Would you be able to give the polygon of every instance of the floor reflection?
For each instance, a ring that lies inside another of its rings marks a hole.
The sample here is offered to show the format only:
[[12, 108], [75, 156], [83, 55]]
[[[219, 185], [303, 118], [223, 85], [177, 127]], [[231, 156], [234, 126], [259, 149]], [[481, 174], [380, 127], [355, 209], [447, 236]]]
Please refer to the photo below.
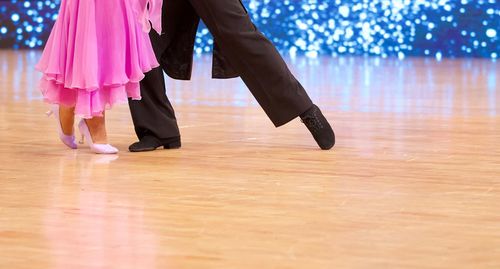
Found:
[[49, 193], [42, 224], [44, 235], [51, 254], [52, 268], [83, 268], [90, 265], [94, 268], [156, 268], [156, 258], [158, 250], [158, 236], [148, 228], [144, 211], [144, 206], [140, 201], [133, 199], [126, 193], [121, 193], [112, 187], [119, 182], [111, 182], [116, 177], [110, 169], [110, 163], [118, 159], [117, 155], [112, 156], [89, 154], [79, 154], [75, 151], [68, 151], [59, 160], [59, 175], [48, 182], [51, 186], [47, 189]]

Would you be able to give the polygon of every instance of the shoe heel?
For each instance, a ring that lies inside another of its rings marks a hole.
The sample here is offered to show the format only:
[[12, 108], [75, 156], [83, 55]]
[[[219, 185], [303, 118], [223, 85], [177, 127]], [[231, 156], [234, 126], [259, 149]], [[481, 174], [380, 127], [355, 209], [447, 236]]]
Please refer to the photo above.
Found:
[[179, 141], [174, 141], [176, 142], [169, 143], [165, 145], [164, 144], [164, 149], [177, 149], [181, 147], [181, 142]]
[[77, 142], [82, 145], [85, 143], [85, 137], [82, 133], [80, 138], [81, 139]]

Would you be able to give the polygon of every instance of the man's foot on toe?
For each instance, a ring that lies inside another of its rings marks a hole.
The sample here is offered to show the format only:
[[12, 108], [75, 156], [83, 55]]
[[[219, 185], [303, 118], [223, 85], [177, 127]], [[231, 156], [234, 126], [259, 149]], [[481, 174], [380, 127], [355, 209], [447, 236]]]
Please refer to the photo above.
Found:
[[311, 133], [321, 149], [328, 150], [332, 148], [335, 144], [335, 135], [333, 130], [331, 126], [320, 110], [316, 105], [314, 105], [300, 116], [303, 123], [304, 123]]

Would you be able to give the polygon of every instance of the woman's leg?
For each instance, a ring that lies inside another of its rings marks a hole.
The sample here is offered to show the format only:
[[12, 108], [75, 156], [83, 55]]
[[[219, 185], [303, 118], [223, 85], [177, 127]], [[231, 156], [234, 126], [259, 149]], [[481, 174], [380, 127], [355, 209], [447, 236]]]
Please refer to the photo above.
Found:
[[91, 119], [82, 120], [79, 124], [80, 131], [87, 141], [87, 143], [90, 147], [93, 152], [99, 154], [116, 154], [119, 150], [111, 145], [107, 144], [107, 136], [105, 122], [105, 116], [103, 111], [103, 117], [94, 117]]
[[59, 117], [61, 128], [62, 131], [64, 135], [71, 136], [69, 135], [74, 135], [74, 114], [75, 108], [73, 107], [68, 107], [61, 105], [59, 107]]
[[62, 142], [67, 146], [72, 149], [76, 149], [77, 145], [75, 140], [74, 129], [74, 107], [68, 107], [60, 105], [53, 108], [52, 113], [54, 114], [57, 121], [59, 137]]
[[95, 144], [107, 144], [107, 135], [105, 123], [105, 115], [103, 111], [103, 116], [101, 117], [94, 117], [91, 119], [86, 119], [85, 121], [89, 129], [92, 138], [92, 142]]

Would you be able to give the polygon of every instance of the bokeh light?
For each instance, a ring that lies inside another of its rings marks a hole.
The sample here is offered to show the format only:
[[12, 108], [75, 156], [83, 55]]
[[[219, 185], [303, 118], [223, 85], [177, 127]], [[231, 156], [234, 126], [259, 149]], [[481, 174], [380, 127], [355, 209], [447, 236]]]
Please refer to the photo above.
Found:
[[[496, 0], [334, 0], [243, 0], [256, 25], [275, 44], [281, 53], [294, 56], [299, 54], [314, 58], [321, 55], [374, 55], [384, 57], [395, 56], [403, 59], [408, 56], [451, 57], [476, 57], [497, 58], [500, 51], [498, 32], [500, 28], [500, 7]], [[42, 48], [48, 36], [52, 25], [57, 17], [60, 0], [35, 0], [27, 1], [9, 0], [0, 2], [0, 46], [6, 48]], [[201, 27], [197, 35], [195, 53], [211, 52], [213, 44], [213, 38], [205, 28]]]

